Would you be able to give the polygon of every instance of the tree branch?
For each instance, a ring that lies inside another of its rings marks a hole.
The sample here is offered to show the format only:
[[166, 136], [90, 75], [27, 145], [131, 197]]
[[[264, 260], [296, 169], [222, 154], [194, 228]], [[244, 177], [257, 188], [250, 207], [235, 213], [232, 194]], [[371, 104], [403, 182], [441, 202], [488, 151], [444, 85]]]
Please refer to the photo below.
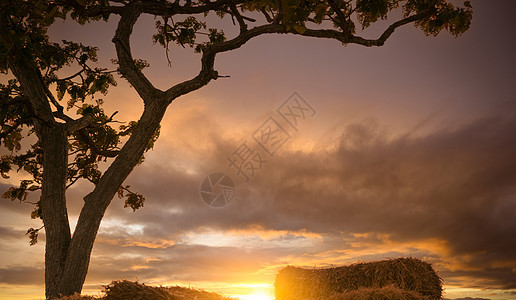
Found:
[[240, 29], [240, 33], [241, 32], [247, 31], [247, 24], [245, 24], [245, 22], [242, 16], [235, 5], [232, 0], [230, 4], [231, 13], [237, 20], [239, 24]]
[[349, 36], [352, 34], [352, 33], [349, 27], [349, 23], [346, 17], [343, 13], [340, 7], [335, 1], [336, 0], [330, 0], [328, 1], [331, 7], [335, 12], [336, 13], [339, 20], [339, 22], [336, 22], [338, 25], [342, 30], [342, 32]]
[[[221, 9], [222, 7], [231, 4], [229, 3], [239, 4], [244, 3], [244, 0], [228, 0], [208, 1], [201, 5], [193, 6], [187, 3], [181, 6], [178, 1], [172, 2], [150, 1], [144, 1], [140, 3], [141, 7], [141, 12], [157, 16], [171, 16], [179, 14], [184, 15], [200, 14]], [[121, 15], [127, 6], [133, 4], [129, 3], [124, 6], [110, 6], [100, 5], [89, 8], [85, 8], [80, 6], [75, 6], [76, 11], [77, 10], [82, 14], [88, 17], [95, 17], [113, 14]]]
[[130, 36], [134, 26], [141, 13], [141, 5], [138, 3], [134, 3], [126, 6], [122, 12], [113, 41], [115, 45], [121, 72], [123, 75], [136, 90], [145, 103], [156, 94], [162, 92], [155, 88], [142, 72], [140, 69], [138, 69], [131, 54], [130, 45]]
[[45, 91], [48, 98], [52, 104], [56, 107], [57, 111], [52, 113], [54, 116], [66, 122], [71, 121], [73, 121], [73, 119], [65, 114], [64, 115], [64, 110], [63, 106], [60, 105], [53, 95], [49, 89], [47, 84], [45, 84], [43, 79], [41, 77], [42, 82], [45, 87]]
[[[391, 24], [382, 34], [378, 39], [366, 39], [359, 36], [353, 35], [349, 36], [345, 33], [340, 31], [328, 29], [320, 29], [316, 30], [312, 29], [308, 29], [302, 33], [294, 32], [288, 32], [288, 33], [305, 36], [311, 37], [322, 38], [334, 39], [346, 44], [351, 43], [357, 44], [368, 47], [377, 46], [383, 46], [386, 41], [394, 32], [398, 27], [411, 23], [429, 16], [435, 11], [430, 9], [428, 10], [424, 10], [419, 13], [405, 18]], [[269, 30], [278, 33], [287, 33], [285, 30], [281, 30], [277, 28], [273, 29]]]
[[427, 9], [420, 12], [414, 15], [410, 16], [398, 21], [391, 24], [383, 33], [379, 38], [375, 40], [367, 39], [361, 38], [363, 37], [353, 36], [351, 38], [350, 43], [353, 43], [369, 47], [376, 46], [383, 46], [386, 41], [394, 32], [398, 27], [405, 25], [409, 23], [417, 21], [426, 17], [430, 16], [435, 10], [431, 9]]
[[218, 73], [213, 69], [215, 58], [215, 53], [209, 49], [203, 49], [203, 55], [201, 61], [202, 66], [201, 70], [197, 76], [191, 80], [185, 81], [174, 86], [168, 89], [165, 93], [165, 97], [167, 102], [171, 102], [182, 95], [186, 94], [190, 92], [198, 89], [204, 86], [209, 83], [212, 79], [218, 79]]
[[87, 127], [88, 126], [93, 123], [94, 119], [94, 115], [92, 114], [87, 114], [82, 117], [76, 120], [70, 120], [66, 123], [65, 128], [67, 134], [71, 134], [76, 132]]
[[218, 79], [218, 73], [213, 69], [216, 53], [231, 51], [240, 47], [252, 38], [256, 37], [263, 34], [280, 33], [290, 33], [310, 37], [334, 39], [344, 43], [354, 43], [369, 47], [374, 46], [382, 46], [397, 28], [401, 26], [421, 19], [429, 15], [433, 12], [428, 10], [403, 19], [391, 24], [379, 38], [375, 40], [367, 40], [361, 37], [355, 36], [350, 36], [346, 33], [337, 30], [323, 29], [316, 30], [312, 29], [308, 29], [302, 33], [287, 31], [284, 25], [276, 24], [269, 24], [258, 26], [240, 33], [238, 36], [233, 39], [223, 42], [207, 46], [203, 51], [202, 68], [200, 72], [195, 78], [176, 85], [166, 91], [167, 101], [172, 101], [178, 97], [206, 85], [212, 79]]
[[224, 52], [236, 49], [240, 47], [252, 38], [267, 33], [287, 33], [283, 25], [271, 24], [267, 24], [248, 30], [242, 32], [236, 37], [234, 39], [219, 43], [208, 45], [203, 49], [203, 55], [201, 60], [202, 68], [198, 75], [192, 79], [178, 84], [170, 88], [165, 92], [167, 101], [171, 102], [180, 96], [200, 88], [208, 83], [213, 79], [216, 79], [220, 77], [213, 67], [214, 67], [215, 57], [217, 53]]
[[75, 77], [80, 75], [81, 73], [85, 72], [86, 69], [83, 66], [83, 69], [82, 69], [76, 73], [67, 77], [54, 80], [56, 81], [54, 82], [60, 82], [69, 80], [75, 78]]
[[[31, 110], [35, 116], [35, 124], [42, 122], [46, 124], [54, 124], [55, 120], [49, 103], [47, 99], [47, 88], [41, 79], [41, 75], [39, 69], [31, 64], [29, 59], [22, 57], [16, 57], [18, 56], [12, 58], [8, 61], [9, 67], [22, 86], [25, 95], [30, 105]], [[16, 52], [22, 53], [21, 50]], [[40, 128], [36, 128], [37, 131]]]
[[274, 20], [268, 13], [265, 9], [265, 8], [262, 7], [260, 10], [264, 16], [267, 21], [267, 22], [272, 23]]
[[244, 3], [246, 2], [243, 0], [218, 0], [216, 1], [207, 1], [202, 5], [192, 6], [186, 4], [182, 6], [176, 2], [172, 3], [166, 3], [166, 9], [163, 9], [163, 5], [156, 1], [154, 2], [150, 1], [143, 4], [142, 8], [142, 12], [154, 15], [164, 16], [165, 15], [174, 15], [178, 14], [185, 15], [199, 14], [218, 10], [224, 6], [229, 5], [232, 3], [236, 5]]

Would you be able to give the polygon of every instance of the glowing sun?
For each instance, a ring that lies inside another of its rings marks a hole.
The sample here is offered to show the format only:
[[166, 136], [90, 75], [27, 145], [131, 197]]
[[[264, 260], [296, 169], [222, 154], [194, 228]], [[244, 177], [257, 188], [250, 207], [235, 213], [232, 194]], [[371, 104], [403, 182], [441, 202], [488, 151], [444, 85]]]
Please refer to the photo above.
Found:
[[274, 297], [264, 292], [255, 292], [255, 293], [243, 296], [240, 297], [241, 300], [274, 300]]

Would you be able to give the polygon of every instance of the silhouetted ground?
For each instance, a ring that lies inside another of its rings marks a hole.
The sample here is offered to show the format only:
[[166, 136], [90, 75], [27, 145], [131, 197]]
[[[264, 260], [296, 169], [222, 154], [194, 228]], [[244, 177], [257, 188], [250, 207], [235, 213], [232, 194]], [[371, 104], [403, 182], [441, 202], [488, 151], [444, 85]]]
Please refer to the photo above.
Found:
[[[442, 280], [428, 263], [414, 258], [399, 258], [373, 262], [352, 264], [348, 266], [320, 269], [305, 269], [291, 266], [283, 268], [276, 277], [275, 288], [276, 300], [438, 300], [442, 299]], [[155, 287], [136, 282], [120, 280], [103, 287], [104, 296], [98, 297], [76, 295], [62, 298], [61, 300], [192, 300], [226, 300], [233, 299], [215, 293], [177, 286], [171, 287]]]
[[119, 281], [114, 281], [103, 288], [104, 296], [100, 297], [86, 296], [74, 295], [76, 296], [64, 297], [59, 300], [96, 300], [100, 299], [105, 300], [194, 300], [227, 300], [232, 299], [218, 294], [194, 289], [176, 286], [170, 287], [159, 287], [149, 286], [141, 283], [124, 280]]

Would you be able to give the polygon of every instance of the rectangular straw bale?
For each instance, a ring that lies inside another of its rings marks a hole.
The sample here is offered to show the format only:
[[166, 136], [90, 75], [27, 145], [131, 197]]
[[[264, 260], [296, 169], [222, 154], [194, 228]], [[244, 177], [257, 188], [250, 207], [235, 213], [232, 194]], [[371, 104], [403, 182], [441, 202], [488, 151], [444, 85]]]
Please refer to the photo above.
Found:
[[365, 263], [359, 263], [341, 267], [317, 269], [306, 269], [289, 266], [282, 269], [276, 277], [275, 286], [276, 300], [322, 300], [340, 294], [365, 288], [372, 288], [377, 289], [390, 286], [407, 291], [413, 291], [426, 298], [432, 300], [442, 299], [442, 281], [430, 264], [415, 258], [399, 258]]

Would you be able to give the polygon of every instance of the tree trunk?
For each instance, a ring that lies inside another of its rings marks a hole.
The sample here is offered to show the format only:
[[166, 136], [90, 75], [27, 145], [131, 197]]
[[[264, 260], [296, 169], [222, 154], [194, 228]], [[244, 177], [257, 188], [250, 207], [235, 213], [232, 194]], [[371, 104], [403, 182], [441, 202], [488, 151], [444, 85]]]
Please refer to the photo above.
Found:
[[[58, 123], [55, 119], [47, 95], [47, 86], [43, 81], [41, 74], [30, 54], [24, 53], [23, 49], [15, 49], [13, 57], [9, 61], [9, 67], [19, 82], [34, 114], [34, 128], [43, 152], [43, 171], [40, 203], [46, 236], [45, 255], [45, 277], [46, 299], [53, 299], [81, 292], [86, 276], [95, 239], [106, 210], [119, 188], [140, 160], [147, 146], [158, 128], [168, 106], [172, 100], [170, 96], [153, 88], [143, 94], [145, 108], [136, 128], [116, 158], [103, 175], [93, 191], [84, 198], [85, 202], [72, 238], [69, 224], [66, 203], [66, 190], [68, 166], [68, 139], [72, 126], [67, 123]], [[127, 40], [138, 15], [132, 19], [129, 31], [125, 31]]]
[[43, 151], [43, 159], [42, 164], [43, 168], [40, 204], [46, 236], [45, 253], [45, 282], [47, 298], [56, 298], [60, 293], [59, 284], [62, 279], [62, 272], [71, 240], [66, 203], [67, 164], [68, 160], [67, 143], [67, 135], [64, 124], [57, 123], [54, 119], [52, 111], [46, 95], [46, 86], [42, 80], [39, 70], [32, 61], [23, 55], [23, 51], [19, 50], [16, 56], [9, 61], [9, 66], [13, 73], [19, 81], [24, 93], [28, 100], [35, 115], [34, 122], [34, 127]]
[[113, 162], [103, 175], [94, 190], [84, 198], [85, 202], [80, 214], [70, 245], [59, 283], [59, 290], [62, 295], [71, 295], [74, 293], [80, 293], [85, 280], [95, 239], [105, 212], [119, 188], [140, 160], [153, 135], [159, 127], [161, 121], [166, 110], [168, 103], [157, 100], [154, 104], [146, 107], [138, 124], [136, 129], [122, 149], [119, 155]]
[[44, 126], [40, 134], [40, 140], [43, 150], [43, 175], [41, 200], [42, 218], [44, 223], [46, 236], [45, 253], [45, 276], [46, 296], [51, 299], [59, 296], [62, 292], [59, 287], [64, 278], [62, 278], [62, 273], [66, 259], [71, 239], [67, 213], [65, 193], [66, 189], [67, 161], [68, 157], [67, 148], [67, 138], [62, 126], [56, 126], [50, 127]]

